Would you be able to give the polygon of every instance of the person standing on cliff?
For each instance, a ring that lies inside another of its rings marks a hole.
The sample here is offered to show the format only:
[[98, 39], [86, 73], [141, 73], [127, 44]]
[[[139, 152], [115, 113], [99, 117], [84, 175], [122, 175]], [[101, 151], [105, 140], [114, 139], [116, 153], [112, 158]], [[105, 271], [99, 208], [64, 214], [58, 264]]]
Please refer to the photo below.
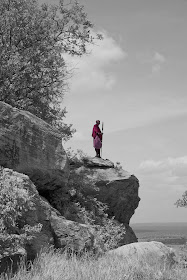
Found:
[[98, 158], [102, 157], [100, 155], [100, 150], [102, 146], [102, 137], [103, 133], [101, 131], [99, 127], [100, 123], [100, 121], [98, 120], [96, 120], [96, 124], [94, 125], [92, 133], [93, 141], [93, 145], [95, 149], [96, 153], [96, 157], [100, 157]]

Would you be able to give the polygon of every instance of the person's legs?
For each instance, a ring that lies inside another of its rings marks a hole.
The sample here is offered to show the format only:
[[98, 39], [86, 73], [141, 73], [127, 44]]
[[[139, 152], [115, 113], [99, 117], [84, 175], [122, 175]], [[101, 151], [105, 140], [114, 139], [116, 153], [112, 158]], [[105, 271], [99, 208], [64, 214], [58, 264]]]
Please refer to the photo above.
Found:
[[96, 157], [100, 157], [100, 149], [95, 149], [96, 153]]
[[98, 149], [98, 156], [100, 159], [100, 149]]

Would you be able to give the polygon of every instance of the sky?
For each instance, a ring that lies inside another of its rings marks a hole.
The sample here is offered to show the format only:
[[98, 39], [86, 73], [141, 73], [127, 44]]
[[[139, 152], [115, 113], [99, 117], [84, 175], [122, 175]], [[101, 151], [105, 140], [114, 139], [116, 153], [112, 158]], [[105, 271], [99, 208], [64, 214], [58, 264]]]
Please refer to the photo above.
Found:
[[99, 33], [103, 35], [103, 40], [88, 48], [90, 54], [79, 58], [64, 56], [70, 68], [74, 68], [73, 76], [69, 82], [69, 92], [64, 96], [63, 106], [66, 106], [68, 113], [65, 121], [72, 124], [77, 131], [72, 140], [64, 144], [65, 149], [70, 146], [75, 150], [81, 149], [90, 156], [96, 156], [92, 144], [91, 130], [97, 118], [104, 123], [104, 132], [102, 156], [116, 162], [120, 162], [124, 169], [135, 175], [139, 179], [140, 185], [139, 194], [141, 201], [130, 223], [159, 222], [186, 222], [187, 208], [177, 208], [174, 204], [182, 195], [187, 188], [187, 96], [187, 29], [187, 0], [79, 0], [84, 6], [88, 16], [94, 24], [93, 34]]

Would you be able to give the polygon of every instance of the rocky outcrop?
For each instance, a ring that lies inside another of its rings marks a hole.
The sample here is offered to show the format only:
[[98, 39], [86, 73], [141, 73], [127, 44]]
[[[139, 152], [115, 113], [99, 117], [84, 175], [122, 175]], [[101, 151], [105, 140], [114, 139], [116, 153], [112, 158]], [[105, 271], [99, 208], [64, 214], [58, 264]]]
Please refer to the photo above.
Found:
[[58, 248], [65, 248], [70, 249], [74, 252], [79, 252], [88, 251], [92, 249], [93, 249], [94, 243], [94, 233], [91, 227], [84, 224], [77, 223], [69, 220], [67, 220], [63, 217], [62, 216], [60, 217], [56, 215], [52, 215], [51, 218], [51, 226], [53, 230], [55, 237], [55, 247]]
[[100, 158], [95, 157], [95, 158], [94, 158], [87, 157], [83, 158], [84, 165], [90, 168], [92, 167], [101, 168], [114, 168], [114, 163], [107, 159], [103, 160], [104, 159]]
[[22, 252], [26, 249], [28, 259], [34, 259], [37, 253], [39, 253], [40, 249], [49, 245], [53, 245], [57, 248], [69, 248], [75, 252], [87, 250], [93, 247], [94, 235], [90, 227], [71, 221], [69, 221], [62, 217], [59, 212], [50, 205], [47, 200], [40, 196], [35, 186], [27, 175], [21, 174], [10, 169], [6, 168], [2, 168], [0, 174], [0, 189], [7, 188], [7, 184], [12, 185], [15, 189], [14, 199], [16, 199], [18, 193], [25, 196], [24, 189], [28, 194], [29, 201], [26, 203], [27, 207], [23, 206], [17, 222], [17, 235], [25, 225], [33, 226], [38, 225], [42, 225], [41, 231], [32, 234], [32, 239], [26, 241], [25, 246], [20, 248], [18, 252], [12, 252], [12, 248], [6, 248], [6, 253], [1, 244], [2, 240], [0, 235], [0, 263], [2, 263], [2, 270], [3, 268], [3, 264], [7, 263], [9, 259], [15, 260], [17, 262], [21, 251]]
[[[28, 257], [32, 259], [41, 248], [49, 244], [54, 244], [53, 234], [51, 230], [50, 220], [51, 212], [53, 209], [46, 200], [41, 197], [38, 192], [35, 186], [32, 182], [27, 175], [21, 174], [10, 169], [6, 168], [2, 168], [0, 176], [0, 182], [1, 188], [7, 188], [7, 184], [12, 185], [15, 190], [15, 194], [12, 195], [16, 201], [17, 197], [22, 195], [25, 196], [25, 190], [27, 195], [25, 200], [27, 200], [26, 204], [22, 205], [22, 209], [19, 216], [19, 220], [17, 221], [18, 225], [18, 233], [19, 235], [19, 230], [23, 228], [27, 224], [33, 226], [40, 224], [43, 226], [40, 232], [34, 234], [34, 238], [27, 242], [26, 247], [27, 247]], [[19, 203], [19, 201], [16, 202]]]
[[116, 254], [120, 256], [122, 256], [128, 260], [130, 260], [132, 263], [139, 260], [146, 260], [151, 263], [152, 263], [152, 265], [156, 263], [159, 264], [165, 264], [171, 266], [177, 262], [177, 257], [175, 252], [172, 248], [165, 246], [163, 243], [159, 242], [154, 241], [150, 242], [142, 242], [125, 245], [113, 250], [109, 251], [108, 254]]
[[0, 164], [1, 166], [10, 168], [21, 173], [27, 174], [29, 177], [35, 184], [40, 191], [53, 190], [60, 187], [64, 187], [67, 183], [69, 172], [69, 166], [67, 157], [62, 145], [62, 139], [60, 133], [41, 119], [26, 111], [19, 110], [3, 102], [0, 102]]
[[138, 206], [140, 199], [138, 195], [139, 183], [137, 178], [121, 168], [115, 168], [113, 162], [99, 158], [84, 158], [81, 166], [77, 167], [73, 165], [73, 170], [78, 174], [84, 174], [85, 179], [89, 180], [93, 183], [96, 188], [84, 188], [84, 195], [88, 196], [91, 195], [95, 197], [100, 201], [107, 204], [108, 208], [108, 213], [110, 217], [114, 216], [116, 220], [125, 225], [126, 229], [126, 233], [123, 239], [123, 244], [129, 244], [127, 243], [137, 242], [137, 239], [133, 231], [129, 225], [131, 218], [135, 211]]
[[[28, 259], [33, 259], [40, 250], [42, 248], [49, 245], [63, 249], [68, 248], [75, 252], [79, 252], [92, 249], [98, 244], [102, 246], [98, 240], [99, 231], [96, 233], [98, 227], [86, 225], [85, 216], [92, 223], [99, 225], [102, 220], [101, 216], [106, 214], [98, 206], [97, 202], [104, 202], [108, 207], [108, 213], [109, 217], [115, 217], [115, 223], [123, 223], [126, 229], [120, 241], [120, 245], [136, 242], [137, 238], [129, 225], [132, 216], [139, 203], [138, 191], [139, 185], [138, 180], [135, 176], [130, 174], [119, 167], [115, 167], [111, 161], [98, 158], [92, 158], [86, 157], [75, 163], [71, 162], [71, 174], [78, 175], [77, 181], [81, 178], [80, 182], [76, 181], [76, 176], [69, 179], [69, 162], [63, 148], [60, 134], [53, 128], [45, 122], [28, 112], [16, 109], [0, 101], [0, 189], [6, 189], [8, 185], [13, 187], [13, 201], [19, 193], [19, 199], [23, 196], [23, 201], [21, 198], [20, 209], [21, 213], [17, 219], [16, 223], [7, 234], [21, 235], [24, 230], [25, 225], [32, 227], [36, 225], [41, 226], [41, 230], [32, 232], [32, 238], [26, 240], [25, 245], [12, 253], [11, 247], [5, 256], [1, 246], [2, 236], [0, 236], [0, 263], [5, 263], [11, 258], [17, 261], [21, 255], [20, 252], [27, 252]], [[88, 216], [86, 210], [95, 215], [94, 220]], [[28, 197], [27, 208], [21, 203]], [[84, 208], [84, 203], [90, 204], [88, 209]], [[73, 187], [75, 182], [76, 183], [77, 189]]]
[[138, 240], [133, 230], [129, 225], [130, 224], [126, 224], [125, 222], [124, 227], [125, 225], [125, 230], [124, 234], [121, 239], [119, 243], [118, 242], [118, 246], [120, 246], [136, 242], [138, 242]]

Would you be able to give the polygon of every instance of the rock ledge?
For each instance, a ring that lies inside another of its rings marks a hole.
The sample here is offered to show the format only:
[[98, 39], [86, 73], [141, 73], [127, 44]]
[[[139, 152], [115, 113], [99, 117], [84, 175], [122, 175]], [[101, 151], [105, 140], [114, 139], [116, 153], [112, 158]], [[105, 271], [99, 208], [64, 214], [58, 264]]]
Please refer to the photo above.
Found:
[[121, 245], [128, 244], [128, 243], [137, 242], [137, 239], [133, 231], [129, 225], [130, 220], [139, 204], [140, 199], [138, 195], [139, 186], [139, 182], [137, 178], [121, 168], [114, 167], [114, 163], [109, 160], [105, 160], [101, 158], [93, 158], [89, 157], [83, 159], [81, 165], [73, 166], [72, 170], [79, 174], [83, 174], [84, 178], [88, 180], [88, 183], [92, 183], [94, 187], [90, 188], [84, 188], [84, 193], [86, 196], [93, 195], [99, 201], [106, 204], [108, 208], [107, 214], [108, 212], [109, 217], [115, 217], [116, 221], [125, 225], [126, 229], [126, 234], [124, 238], [121, 243]]
[[90, 167], [105, 168], [114, 168], [114, 163], [111, 161], [107, 159], [104, 160], [104, 159], [96, 157], [92, 158], [93, 157], [85, 157], [83, 160], [85, 166], [89, 167], [92, 168]]

